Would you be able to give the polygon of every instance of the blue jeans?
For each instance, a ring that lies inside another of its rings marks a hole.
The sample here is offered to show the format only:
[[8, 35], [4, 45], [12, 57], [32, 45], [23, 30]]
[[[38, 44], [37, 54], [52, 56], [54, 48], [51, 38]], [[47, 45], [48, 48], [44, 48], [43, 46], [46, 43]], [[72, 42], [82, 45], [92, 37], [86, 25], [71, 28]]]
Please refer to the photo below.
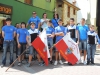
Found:
[[5, 65], [6, 63], [6, 58], [8, 47], [10, 48], [10, 64], [14, 63], [13, 62], [13, 51], [14, 41], [4, 41], [3, 44], [3, 53], [2, 60], [2, 64]]
[[90, 62], [91, 60], [91, 63], [94, 63], [94, 57], [96, 48], [96, 44], [87, 44], [87, 62]]
[[87, 40], [80, 40], [79, 45], [79, 50], [87, 50]]
[[53, 39], [48, 39], [47, 42], [48, 40], [48, 45], [49, 49], [53, 47]]

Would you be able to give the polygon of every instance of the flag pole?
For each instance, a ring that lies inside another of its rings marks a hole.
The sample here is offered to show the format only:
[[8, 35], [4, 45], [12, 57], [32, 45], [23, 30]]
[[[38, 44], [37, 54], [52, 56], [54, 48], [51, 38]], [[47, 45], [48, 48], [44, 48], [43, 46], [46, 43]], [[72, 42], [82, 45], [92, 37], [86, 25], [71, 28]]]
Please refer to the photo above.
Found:
[[[8, 68], [11, 68], [13, 64], [17, 61], [18, 58], [16, 58], [16, 60], [7, 68], [5, 72], [6, 72], [10, 69]], [[24, 51], [23, 52], [19, 57], [23, 55], [27, 50], [27, 49]]]

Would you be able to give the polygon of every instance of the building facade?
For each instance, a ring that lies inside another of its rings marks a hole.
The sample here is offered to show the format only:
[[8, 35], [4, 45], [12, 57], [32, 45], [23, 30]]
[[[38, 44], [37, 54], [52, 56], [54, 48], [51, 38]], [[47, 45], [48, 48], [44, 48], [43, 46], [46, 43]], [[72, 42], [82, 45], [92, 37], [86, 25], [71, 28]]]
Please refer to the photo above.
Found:
[[56, 8], [55, 12], [59, 14], [60, 17], [63, 21], [64, 25], [69, 24], [69, 20], [70, 18], [74, 18], [75, 20], [75, 24], [77, 24], [77, 11], [79, 11], [81, 9], [79, 8], [73, 4], [69, 2], [66, 0], [56, 0]]
[[11, 17], [13, 26], [15, 23], [19, 23], [23, 21], [27, 23], [28, 19], [32, 16], [32, 12], [35, 11], [36, 11], [38, 16], [41, 18], [42, 18], [42, 15], [45, 11], [47, 14], [49, 19], [50, 18], [51, 19], [53, 15], [54, 12], [55, 0], [0, 0], [0, 28], [5, 24], [5, 20], [7, 17]]

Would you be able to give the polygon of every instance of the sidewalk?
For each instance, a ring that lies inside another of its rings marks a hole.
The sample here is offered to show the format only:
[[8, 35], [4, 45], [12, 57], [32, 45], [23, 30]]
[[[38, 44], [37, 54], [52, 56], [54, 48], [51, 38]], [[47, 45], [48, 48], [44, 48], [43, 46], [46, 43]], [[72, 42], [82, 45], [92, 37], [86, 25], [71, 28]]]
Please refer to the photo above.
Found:
[[[32, 66], [30, 67], [25, 66], [27, 65], [26, 62], [21, 67], [17, 66], [17, 62], [16, 62], [14, 67], [10, 68], [7, 72], [4, 71], [8, 68], [9, 64], [8, 65], [9, 61], [7, 60], [7, 64], [6, 67], [2, 68], [0, 67], [0, 75], [22, 75], [20, 74], [25, 75], [100, 75], [100, 55], [97, 54], [95, 57], [95, 63], [97, 64], [93, 65], [87, 65], [89, 66], [81, 64], [72, 66], [69, 66], [65, 61], [64, 65], [57, 64], [59, 65], [55, 66], [53, 65], [45, 66], [39, 66], [37, 60], [36, 62], [32, 62]], [[0, 54], [0, 64], [1, 66], [1, 52]], [[10, 57], [6, 58], [8, 59]]]

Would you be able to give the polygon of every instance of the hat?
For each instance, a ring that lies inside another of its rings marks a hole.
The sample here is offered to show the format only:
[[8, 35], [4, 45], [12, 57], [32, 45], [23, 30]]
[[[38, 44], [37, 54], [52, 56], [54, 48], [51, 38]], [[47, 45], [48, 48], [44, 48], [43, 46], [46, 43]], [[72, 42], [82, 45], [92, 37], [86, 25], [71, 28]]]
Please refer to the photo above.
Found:
[[36, 14], [35, 10], [33, 13], [32, 11], [32, 14]]
[[35, 26], [35, 23], [33, 22], [31, 22], [30, 25], [34, 24]]

